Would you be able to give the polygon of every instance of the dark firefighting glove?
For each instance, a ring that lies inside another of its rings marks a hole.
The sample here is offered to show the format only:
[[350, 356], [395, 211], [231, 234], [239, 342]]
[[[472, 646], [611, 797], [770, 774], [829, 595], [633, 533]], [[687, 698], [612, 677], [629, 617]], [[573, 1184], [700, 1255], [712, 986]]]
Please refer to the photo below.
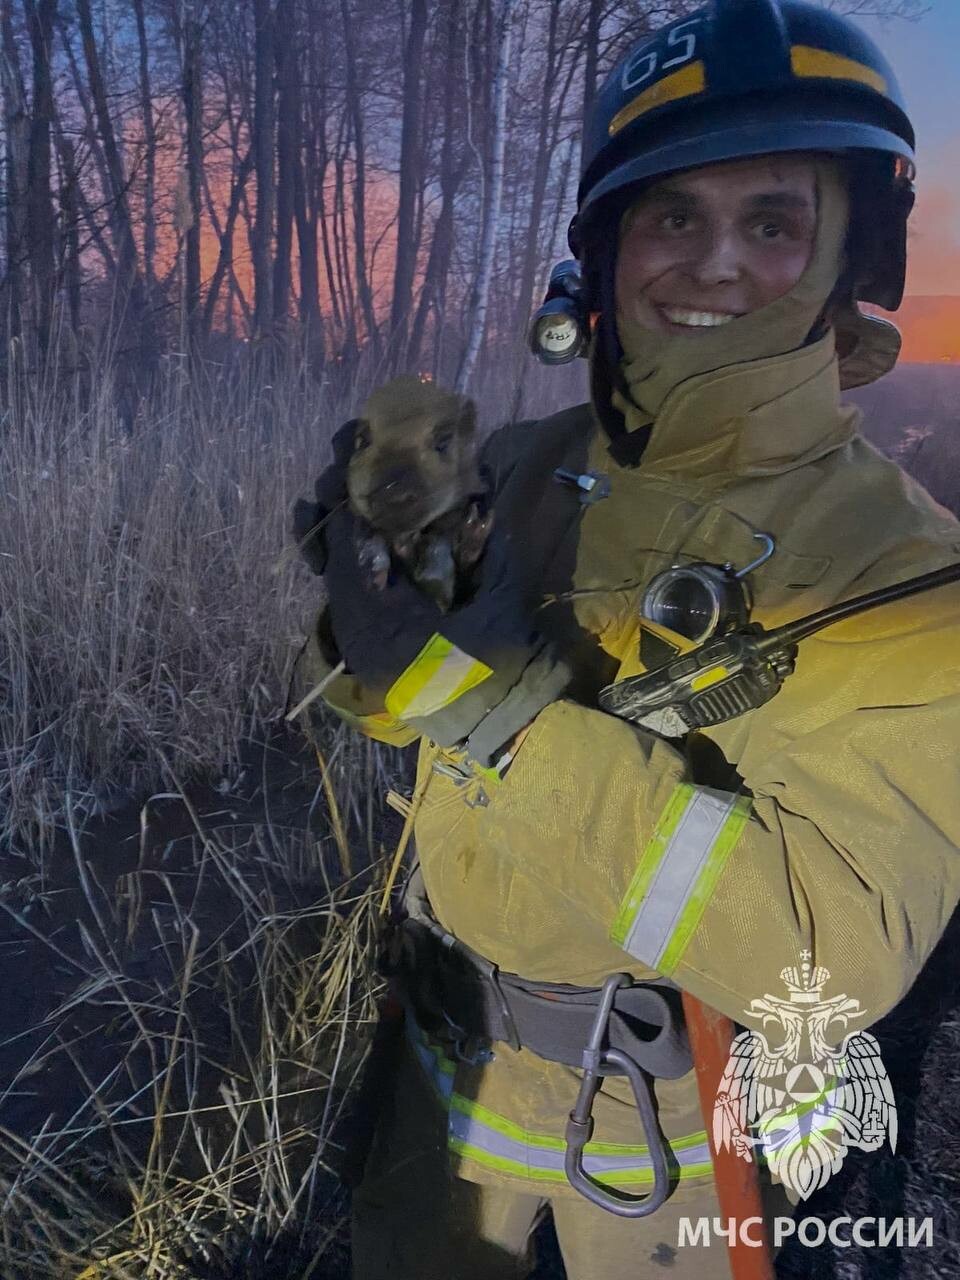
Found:
[[[445, 747], [462, 745], [470, 757], [485, 767], [495, 762], [501, 746], [566, 688], [572, 673], [537, 629], [535, 616], [545, 560], [553, 555], [563, 528], [579, 514], [577, 498], [553, 483], [549, 470], [528, 464], [510, 469], [505, 502], [494, 497], [494, 524], [474, 574], [476, 585], [467, 602], [445, 613], [400, 570], [394, 567], [383, 590], [370, 585], [358, 562], [355, 518], [346, 502], [346, 465], [352, 451], [353, 421], [334, 436], [334, 461], [316, 482], [317, 502], [296, 504], [294, 522], [300, 548], [315, 572], [323, 572], [329, 601], [322, 627], [352, 674], [393, 716]], [[542, 517], [544, 496], [554, 518], [547, 534]]]

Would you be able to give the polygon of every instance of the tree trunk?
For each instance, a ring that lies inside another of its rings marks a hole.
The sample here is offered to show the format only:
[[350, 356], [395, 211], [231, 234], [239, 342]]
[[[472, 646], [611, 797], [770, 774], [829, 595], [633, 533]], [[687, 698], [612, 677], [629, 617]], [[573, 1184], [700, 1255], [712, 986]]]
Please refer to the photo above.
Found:
[[294, 8], [292, 0], [277, 0], [275, 45], [278, 91], [277, 118], [277, 159], [276, 240], [273, 285], [273, 317], [277, 333], [283, 332], [288, 322], [291, 284], [291, 261], [295, 199], [295, 170], [299, 156], [300, 138], [299, 100], [297, 90], [299, 73], [294, 43]]
[[253, 240], [254, 279], [255, 285], [254, 319], [255, 337], [261, 337], [269, 331], [273, 318], [271, 248], [273, 236], [275, 200], [274, 173], [274, 140], [275, 120], [274, 97], [274, 20], [269, 0], [254, 0], [255, 30], [255, 89], [253, 139], [257, 185], [257, 201]]
[[144, 196], [143, 221], [144, 273], [148, 302], [152, 302], [156, 284], [155, 271], [156, 243], [156, 163], [157, 141], [150, 81], [147, 36], [143, 0], [133, 0], [138, 34], [140, 104], [144, 138]]
[[598, 71], [600, 29], [602, 10], [602, 0], [590, 0], [586, 18], [585, 49], [585, 64], [583, 88], [583, 121], [585, 125], [596, 95]]
[[345, 172], [347, 151], [349, 144], [349, 129], [348, 136], [339, 142], [335, 158], [335, 177], [333, 217], [335, 262], [338, 286], [344, 309], [344, 332], [343, 347], [349, 358], [354, 359], [359, 348], [359, 337], [356, 312], [356, 300], [350, 270], [348, 254], [348, 235], [346, 222]]
[[[84, 118], [84, 139], [90, 150], [96, 168], [102, 194], [102, 200], [105, 205], [109, 204], [112, 187], [104, 153], [85, 80], [71, 41], [69, 28], [62, 14], [58, 18], [58, 28], [62, 45], [66, 53], [74, 88]], [[117, 248], [114, 240], [112, 248]]]
[[443, 130], [440, 161], [441, 208], [435, 225], [418, 305], [411, 332], [407, 355], [409, 367], [416, 368], [420, 361], [422, 344], [430, 311], [436, 307], [448, 271], [453, 245], [455, 197], [470, 165], [471, 153], [466, 147], [458, 162], [454, 148], [456, 123], [462, 100], [462, 73], [460, 62], [461, 9], [460, 0], [448, 0], [445, 47]]
[[503, 185], [507, 84], [512, 27], [511, 22], [516, 0], [500, 0], [495, 33], [496, 60], [492, 90], [492, 133], [490, 141], [490, 170], [482, 220], [480, 258], [466, 327], [468, 338], [455, 382], [457, 392], [464, 393], [469, 387], [485, 332], [490, 284], [492, 276]]
[[[89, 230], [90, 241], [96, 248], [103, 262], [108, 278], [114, 278], [117, 270], [116, 259], [84, 191], [77, 171], [75, 150], [72, 141], [64, 135], [59, 119], [55, 114], [53, 122], [55, 143], [63, 173], [65, 186], [69, 188], [69, 201], [77, 218], [77, 241], [79, 253], [79, 227], [81, 218]], [[61, 208], [66, 195], [61, 192]], [[70, 180], [69, 174], [73, 174], [73, 181]]]
[[224, 225], [222, 231], [215, 220], [216, 214], [212, 200], [208, 196], [208, 206], [213, 226], [219, 240], [218, 258], [208, 290], [203, 310], [202, 331], [204, 336], [209, 334], [224, 277], [232, 265], [233, 238], [235, 225], [247, 181], [254, 167], [254, 154], [251, 146], [241, 161], [231, 191]]
[[184, 301], [189, 349], [193, 354], [202, 333], [200, 245], [201, 221], [201, 189], [204, 158], [202, 124], [203, 114], [201, 28], [192, 2], [183, 27], [183, 96], [186, 130], [186, 164], [189, 217], [185, 232], [185, 263], [186, 271]]
[[548, 142], [551, 121], [557, 117], [554, 97], [557, 87], [557, 34], [560, 0], [550, 0], [550, 11], [545, 68], [538, 121], [536, 149], [534, 158], [532, 188], [529, 200], [529, 214], [523, 240], [523, 256], [516, 296], [516, 308], [513, 319], [515, 332], [520, 333], [525, 330], [530, 314], [535, 279], [540, 257], [541, 224], [551, 152]]
[[376, 322], [367, 265], [365, 192], [366, 178], [365, 167], [366, 163], [363, 108], [357, 75], [356, 50], [351, 17], [346, 0], [340, 0], [343, 29], [346, 68], [346, 103], [353, 134], [355, 168], [352, 201], [354, 241], [355, 275], [359, 300], [367, 336], [375, 361], [380, 359], [380, 338]]
[[421, 183], [422, 158], [420, 133], [423, 55], [427, 24], [427, 0], [411, 0], [410, 23], [404, 55], [404, 80], [397, 224], [397, 243], [390, 327], [390, 340], [393, 366], [397, 368], [402, 364], [410, 313], [414, 278], [419, 245], [414, 233], [416, 199]]
[[299, 316], [302, 332], [303, 348], [311, 365], [321, 366], [325, 358], [323, 320], [319, 298], [318, 238], [316, 218], [308, 214], [303, 168], [298, 155], [294, 175], [294, 200], [299, 256], [300, 291]]
[[80, 247], [79, 238], [80, 216], [78, 196], [80, 187], [73, 144], [68, 138], [57, 137], [57, 146], [62, 174], [59, 196], [62, 233], [61, 270], [65, 285], [71, 325], [74, 334], [78, 333], [81, 322], [81, 300]]
[[[334, 326], [342, 334], [345, 328], [345, 311], [341, 306], [337, 274], [335, 266], [330, 233], [331, 221], [327, 215], [322, 174], [316, 183], [317, 199], [317, 220], [319, 224], [325, 270]], [[336, 240], [336, 225], [333, 229], [334, 244]]]
[[54, 113], [51, 68], [51, 51], [57, 0], [24, 0], [30, 35], [33, 69], [33, 97], [27, 171], [26, 244], [30, 265], [33, 320], [39, 361], [42, 365], [49, 350], [54, 296], [54, 236], [55, 224], [51, 184], [51, 124]]
[[6, 270], [4, 300], [7, 339], [20, 336], [23, 325], [23, 267], [25, 256], [25, 224], [27, 208], [28, 164], [30, 127], [18, 50], [12, 20], [12, 0], [3, 0], [0, 16], [2, 31], [3, 57], [2, 65], [6, 154]]
[[[299, 256], [299, 281], [300, 285], [299, 316], [303, 346], [309, 365], [319, 368], [324, 363], [325, 355], [323, 320], [319, 296], [318, 228], [316, 211], [312, 199], [308, 205], [307, 176], [304, 169], [302, 140], [298, 139], [293, 166], [293, 197]], [[298, 80], [295, 107], [301, 130], [304, 126]], [[312, 154], [314, 148], [308, 144], [308, 154]]]
[[111, 210], [117, 256], [118, 311], [120, 321], [132, 321], [138, 331], [140, 363], [145, 370], [151, 369], [155, 358], [152, 330], [146, 311], [126, 193], [126, 181], [108, 104], [108, 99], [93, 30], [90, 0], [75, 0], [92, 100], [110, 183]]

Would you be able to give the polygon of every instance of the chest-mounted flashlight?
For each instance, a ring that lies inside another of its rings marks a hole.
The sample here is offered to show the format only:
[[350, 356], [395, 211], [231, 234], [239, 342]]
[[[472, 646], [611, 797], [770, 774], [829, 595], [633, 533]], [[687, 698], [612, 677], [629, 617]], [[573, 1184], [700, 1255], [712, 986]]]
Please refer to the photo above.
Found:
[[729, 562], [723, 565], [701, 562], [683, 566], [675, 565], [653, 578], [646, 589], [640, 605], [641, 616], [697, 644], [715, 635], [722, 635], [746, 625], [753, 603], [747, 576], [767, 561], [775, 551], [774, 539], [765, 532], [753, 536], [765, 543], [763, 552], [744, 568], [737, 570]]
[[587, 353], [590, 334], [589, 318], [583, 302], [583, 288], [579, 265], [574, 259], [568, 259], [553, 267], [544, 301], [533, 317], [529, 337], [531, 351], [542, 362], [548, 365], [561, 365]]

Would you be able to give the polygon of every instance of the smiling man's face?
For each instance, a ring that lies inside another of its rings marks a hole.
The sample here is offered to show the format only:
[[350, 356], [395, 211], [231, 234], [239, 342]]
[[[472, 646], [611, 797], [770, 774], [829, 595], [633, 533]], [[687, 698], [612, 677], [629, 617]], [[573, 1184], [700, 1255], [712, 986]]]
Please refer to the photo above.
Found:
[[790, 291], [803, 274], [814, 248], [817, 223], [816, 170], [813, 159], [803, 155], [773, 155], [717, 164], [668, 176], [647, 188], [625, 216], [616, 267], [617, 313], [655, 331], [696, 337], [698, 333], [764, 307]]

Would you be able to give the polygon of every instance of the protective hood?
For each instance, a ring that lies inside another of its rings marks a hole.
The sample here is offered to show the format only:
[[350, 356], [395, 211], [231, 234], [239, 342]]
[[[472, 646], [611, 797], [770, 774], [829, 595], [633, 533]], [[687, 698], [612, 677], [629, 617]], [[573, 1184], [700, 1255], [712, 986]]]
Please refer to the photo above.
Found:
[[[818, 214], [815, 244], [806, 270], [791, 291], [766, 306], [724, 325], [689, 337], [652, 331], [627, 316], [617, 316], [617, 331], [624, 354], [620, 366], [621, 386], [612, 393], [612, 405], [623, 414], [628, 432], [654, 423], [669, 395], [686, 380], [792, 352], [823, 336], [823, 327], [816, 325], [845, 268], [844, 247], [849, 219], [849, 198], [839, 164], [828, 156], [816, 157]], [[854, 302], [847, 302], [834, 315], [840, 366], [840, 388], [856, 386], [875, 380], [894, 366], [900, 347], [900, 334], [891, 323], [863, 315]]]
[[628, 394], [613, 400], [632, 426], [656, 418], [668, 394], [684, 380], [728, 366], [767, 358], [802, 347], [836, 286], [844, 266], [843, 251], [850, 212], [846, 186], [835, 161], [817, 157], [817, 228], [813, 251], [805, 271], [791, 291], [766, 306], [721, 326], [690, 336], [662, 333], [646, 328], [632, 318], [618, 314], [617, 327], [624, 355], [621, 366]]

